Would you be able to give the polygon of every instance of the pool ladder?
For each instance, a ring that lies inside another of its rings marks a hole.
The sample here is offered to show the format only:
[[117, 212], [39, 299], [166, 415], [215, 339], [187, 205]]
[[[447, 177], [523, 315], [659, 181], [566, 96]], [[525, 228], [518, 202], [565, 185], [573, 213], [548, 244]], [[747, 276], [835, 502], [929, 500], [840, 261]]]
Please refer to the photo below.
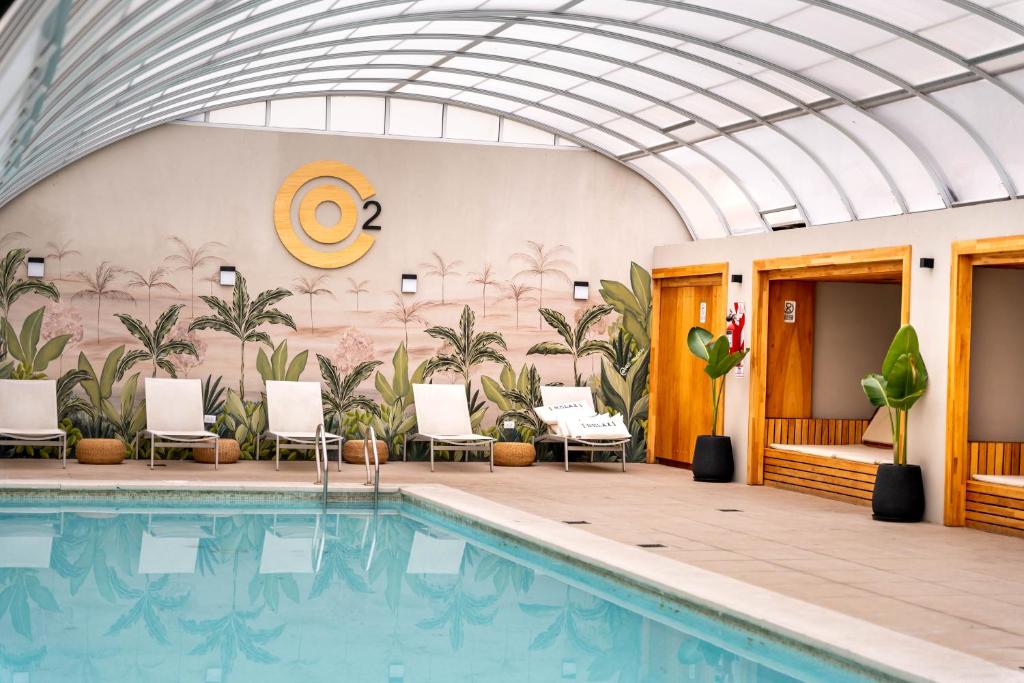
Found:
[[[380, 466], [376, 434], [372, 426], [368, 428], [369, 438], [364, 440], [364, 458], [367, 479], [364, 485], [373, 487], [373, 505], [375, 509], [378, 505], [380, 477]], [[326, 439], [323, 425], [318, 425], [315, 433], [314, 448], [319, 478], [322, 471], [322, 507], [326, 510], [328, 498], [329, 460]], [[374, 464], [371, 479], [370, 456], [371, 449]]]

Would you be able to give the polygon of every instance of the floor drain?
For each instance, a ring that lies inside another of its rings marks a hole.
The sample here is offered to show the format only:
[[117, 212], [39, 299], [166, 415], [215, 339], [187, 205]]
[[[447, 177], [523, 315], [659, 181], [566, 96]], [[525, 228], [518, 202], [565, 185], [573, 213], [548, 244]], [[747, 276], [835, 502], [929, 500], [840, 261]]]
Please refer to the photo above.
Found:
[[642, 543], [637, 545], [638, 547], [645, 548], [666, 548], [667, 546], [663, 544], [659, 543]]
[[742, 512], [742, 510], [741, 509], [731, 508], [722, 508], [718, 509], [718, 511], [723, 512]]
[[567, 520], [563, 522], [570, 525], [585, 525], [589, 524], [589, 522], [584, 520]]

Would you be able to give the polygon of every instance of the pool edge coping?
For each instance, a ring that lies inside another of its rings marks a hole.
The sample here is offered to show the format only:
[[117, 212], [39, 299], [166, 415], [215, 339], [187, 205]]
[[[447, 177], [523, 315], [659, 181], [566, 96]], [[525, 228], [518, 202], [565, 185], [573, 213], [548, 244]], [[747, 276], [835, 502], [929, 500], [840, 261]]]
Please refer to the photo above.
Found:
[[400, 487], [402, 497], [443, 507], [486, 526], [492, 527], [614, 574], [622, 574], [630, 580], [757, 627], [764, 628], [782, 636], [884, 674], [912, 680], [958, 683], [975, 682], [1024, 681], [1024, 674], [985, 659], [776, 592], [617, 541], [445, 485], [417, 484]]
[[[605, 571], [625, 576], [629, 581], [745, 623], [880, 673], [909, 680], [983, 683], [1024, 682], [1024, 674], [979, 657], [776, 592], [670, 558], [443, 484], [393, 484], [380, 488], [380, 493], [443, 508], [481, 525], [523, 539], [539, 547]], [[0, 493], [34, 492], [172, 492], [306, 494], [323, 492], [322, 484], [294, 482], [228, 482], [185, 480], [145, 481], [0, 479]], [[371, 494], [363, 484], [340, 483], [329, 485], [329, 494]]]

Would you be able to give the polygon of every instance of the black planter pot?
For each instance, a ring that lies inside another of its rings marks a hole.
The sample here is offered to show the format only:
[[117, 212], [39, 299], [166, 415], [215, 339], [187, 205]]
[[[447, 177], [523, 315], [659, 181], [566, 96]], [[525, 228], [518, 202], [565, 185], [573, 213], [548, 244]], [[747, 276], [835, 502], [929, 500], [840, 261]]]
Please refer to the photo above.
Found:
[[885, 463], [879, 465], [872, 497], [873, 518], [880, 521], [897, 522], [921, 522], [925, 508], [925, 499], [921, 467], [917, 465], [898, 465]]
[[693, 477], [695, 481], [708, 482], [731, 482], [734, 474], [734, 466], [733, 455], [730, 437], [703, 435], [697, 437], [694, 449], [694, 454], [692, 466]]

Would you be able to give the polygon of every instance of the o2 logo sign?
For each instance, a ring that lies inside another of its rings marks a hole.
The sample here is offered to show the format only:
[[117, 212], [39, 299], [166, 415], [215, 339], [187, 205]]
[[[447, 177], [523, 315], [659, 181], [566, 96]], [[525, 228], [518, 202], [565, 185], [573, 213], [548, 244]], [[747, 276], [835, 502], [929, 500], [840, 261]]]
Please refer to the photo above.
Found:
[[[275, 197], [273, 214], [276, 231], [282, 243], [292, 256], [311, 266], [327, 269], [339, 268], [350, 264], [365, 256], [376, 240], [368, 231], [380, 231], [381, 203], [373, 198], [375, 190], [367, 178], [352, 166], [337, 161], [316, 161], [302, 166], [285, 179]], [[317, 216], [317, 209], [324, 204], [333, 204], [338, 210], [340, 216], [334, 225], [324, 225]], [[360, 231], [356, 238], [341, 246], [352, 234], [358, 226]], [[311, 242], [336, 249], [318, 249]]]

